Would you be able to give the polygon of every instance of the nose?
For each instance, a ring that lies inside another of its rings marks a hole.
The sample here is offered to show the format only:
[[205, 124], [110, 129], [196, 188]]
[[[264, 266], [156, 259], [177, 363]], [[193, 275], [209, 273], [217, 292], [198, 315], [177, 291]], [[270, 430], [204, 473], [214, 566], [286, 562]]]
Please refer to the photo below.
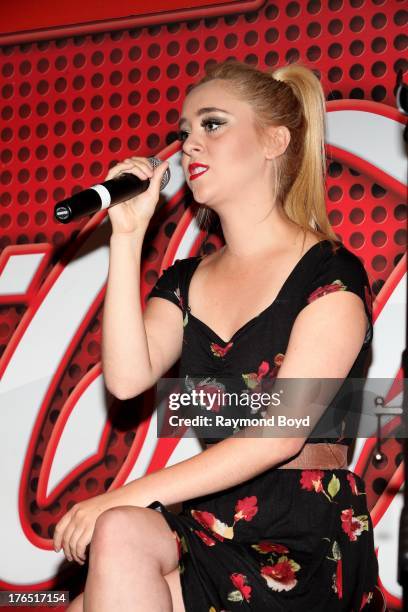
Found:
[[188, 156], [194, 155], [195, 151], [202, 151], [203, 145], [201, 139], [197, 134], [189, 133], [186, 139], [183, 143], [182, 147], [182, 151]]

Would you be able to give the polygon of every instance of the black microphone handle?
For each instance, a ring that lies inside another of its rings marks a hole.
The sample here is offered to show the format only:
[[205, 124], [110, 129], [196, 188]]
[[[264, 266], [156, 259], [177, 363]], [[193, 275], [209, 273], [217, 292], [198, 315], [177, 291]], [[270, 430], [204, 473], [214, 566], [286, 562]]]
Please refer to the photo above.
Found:
[[[61, 223], [68, 223], [73, 220], [98, 212], [125, 201], [142, 193], [147, 190], [150, 184], [150, 179], [141, 179], [131, 173], [123, 173], [111, 179], [99, 184], [97, 184], [57, 203], [54, 209], [54, 218]], [[160, 190], [164, 189], [170, 180], [170, 172], [168, 167], [161, 178]], [[151, 157], [148, 159], [152, 168], [155, 168], [163, 162], [157, 158]]]
[[130, 173], [123, 173], [114, 178], [77, 193], [68, 198], [61, 201], [55, 206], [54, 213], [55, 219], [62, 223], [66, 223], [94, 213], [120, 203], [138, 195], [148, 189], [150, 183], [149, 179], [140, 179], [136, 176]]

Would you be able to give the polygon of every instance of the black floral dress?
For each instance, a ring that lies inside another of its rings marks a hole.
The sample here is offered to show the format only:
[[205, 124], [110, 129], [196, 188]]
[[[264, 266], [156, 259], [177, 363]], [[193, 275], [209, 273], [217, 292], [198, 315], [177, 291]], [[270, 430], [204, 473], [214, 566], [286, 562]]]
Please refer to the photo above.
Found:
[[[271, 468], [256, 477], [225, 490], [185, 501], [180, 514], [176, 515], [159, 503], [158, 508], [175, 534], [179, 549], [179, 568], [184, 604], [187, 612], [234, 612], [238, 610], [301, 612], [322, 611], [359, 612], [372, 598], [378, 575], [378, 565], [373, 543], [373, 527], [367, 507], [364, 481], [356, 474], [346, 469], [315, 469], [311, 470]], [[284, 358], [292, 326], [301, 309], [314, 300], [334, 291], [353, 291], [363, 300], [369, 323], [363, 346], [348, 376], [362, 378], [372, 335], [372, 297], [366, 272], [359, 259], [342, 245], [334, 252], [330, 241], [324, 240], [309, 249], [291, 272], [273, 303], [243, 326], [226, 342], [204, 323], [191, 313], [188, 303], [188, 290], [191, 278], [201, 260], [200, 256], [177, 260], [163, 272], [149, 296], [168, 299], [181, 308], [184, 316], [183, 348], [180, 363], [180, 378], [199, 376], [204, 372], [208, 378], [238, 376], [251, 390], [266, 379], [276, 377]], [[348, 438], [335, 439], [309, 438], [308, 442], [337, 442], [350, 445], [352, 440]]]

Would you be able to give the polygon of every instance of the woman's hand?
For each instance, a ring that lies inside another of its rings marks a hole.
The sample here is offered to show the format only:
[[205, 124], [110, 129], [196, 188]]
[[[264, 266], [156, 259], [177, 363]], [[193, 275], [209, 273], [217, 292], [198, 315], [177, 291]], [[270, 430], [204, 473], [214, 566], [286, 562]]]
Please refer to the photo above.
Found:
[[69, 562], [74, 560], [83, 566], [86, 556], [86, 548], [91, 540], [95, 526], [96, 521], [100, 514], [111, 507], [106, 494], [102, 494], [92, 498], [82, 501], [74, 505], [62, 518], [57, 524], [54, 533], [54, 550], [58, 552], [63, 548], [65, 556]]
[[131, 157], [111, 168], [104, 180], [106, 181], [114, 178], [122, 173], [129, 173], [133, 174], [142, 180], [150, 179], [150, 183], [147, 190], [135, 197], [107, 209], [111, 221], [113, 233], [117, 234], [122, 233], [129, 234], [141, 228], [146, 228], [150, 220], [154, 213], [160, 194], [160, 186], [162, 177], [169, 165], [167, 161], [163, 161], [160, 165], [153, 169], [146, 157]]

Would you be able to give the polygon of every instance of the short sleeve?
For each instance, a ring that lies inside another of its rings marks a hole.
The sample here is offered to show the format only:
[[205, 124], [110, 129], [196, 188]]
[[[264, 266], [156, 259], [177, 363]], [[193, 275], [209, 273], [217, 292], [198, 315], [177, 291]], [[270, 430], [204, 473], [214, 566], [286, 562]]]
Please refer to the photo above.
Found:
[[373, 300], [369, 280], [365, 269], [359, 258], [342, 245], [335, 253], [331, 251], [323, 257], [317, 265], [310, 282], [306, 284], [306, 289], [303, 300], [302, 308], [323, 296], [338, 291], [351, 291], [360, 297], [363, 302], [368, 321], [365, 339], [363, 345], [366, 349], [371, 342], [373, 337], [372, 304]]
[[173, 264], [166, 268], [159, 277], [154, 286], [147, 296], [147, 300], [153, 297], [160, 297], [169, 300], [183, 310], [183, 304], [180, 289], [180, 266], [179, 264], [180, 260], [176, 260]]

